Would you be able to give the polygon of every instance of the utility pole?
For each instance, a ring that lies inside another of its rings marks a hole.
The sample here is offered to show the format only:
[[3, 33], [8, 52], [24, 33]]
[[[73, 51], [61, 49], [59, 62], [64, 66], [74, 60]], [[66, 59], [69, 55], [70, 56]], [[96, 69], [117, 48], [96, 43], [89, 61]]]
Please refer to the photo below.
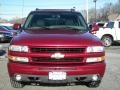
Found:
[[23, 19], [24, 7], [24, 0], [22, 0], [22, 22], [23, 24]]
[[120, 0], [117, 1], [120, 3]]
[[88, 5], [88, 0], [86, 0], [86, 9], [87, 19], [87, 23], [89, 23], [89, 16]]
[[[0, 16], [1, 14], [1, 2], [0, 4]], [[0, 18], [0, 23], [1, 21], [1, 16]]]
[[96, 21], [96, 4], [97, 0], [93, 0], [93, 1], [95, 4], [95, 23]]

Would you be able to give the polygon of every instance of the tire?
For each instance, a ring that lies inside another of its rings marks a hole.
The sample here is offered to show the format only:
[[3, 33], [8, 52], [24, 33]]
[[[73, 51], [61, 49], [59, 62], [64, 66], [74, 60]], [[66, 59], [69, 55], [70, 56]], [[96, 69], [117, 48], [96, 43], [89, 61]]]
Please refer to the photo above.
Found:
[[99, 87], [99, 86], [101, 82], [99, 81], [92, 81], [87, 83], [87, 87], [91, 88], [95, 88]]
[[25, 85], [21, 82], [16, 81], [12, 79], [10, 79], [11, 86], [15, 88], [23, 88], [24, 86]]
[[108, 36], [103, 36], [102, 41], [105, 47], [108, 47], [112, 45], [113, 41], [112, 37]]

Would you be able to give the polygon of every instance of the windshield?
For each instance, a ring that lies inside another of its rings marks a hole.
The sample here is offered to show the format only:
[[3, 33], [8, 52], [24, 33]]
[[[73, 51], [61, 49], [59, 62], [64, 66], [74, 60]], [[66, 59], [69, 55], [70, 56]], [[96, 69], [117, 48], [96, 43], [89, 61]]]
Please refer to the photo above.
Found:
[[71, 28], [83, 30], [87, 30], [88, 28], [83, 18], [80, 14], [76, 13], [62, 13], [64, 12], [60, 13], [54, 13], [56, 12], [51, 13], [45, 12], [41, 12], [43, 13], [34, 13], [30, 14], [25, 23], [23, 27], [25, 29], [42, 28], [40, 27], [44, 28], [42, 27], [46, 28], [44, 27], [51, 28], [69, 28], [67, 27]]

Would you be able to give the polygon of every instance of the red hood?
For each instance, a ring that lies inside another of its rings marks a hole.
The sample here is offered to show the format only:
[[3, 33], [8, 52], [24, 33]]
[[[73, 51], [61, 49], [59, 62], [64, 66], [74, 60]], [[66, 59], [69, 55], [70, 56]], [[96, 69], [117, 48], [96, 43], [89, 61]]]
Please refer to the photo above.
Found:
[[[67, 30], [61, 29], [63, 30], [30, 30], [32, 31], [28, 30], [22, 31], [18, 36], [14, 37], [12, 41], [11, 40], [11, 44], [23, 45], [34, 46], [86, 46], [90, 45], [88, 46], [95, 45], [102, 45], [102, 43], [97, 41], [101, 41], [100, 40], [88, 32], [86, 31], [83, 32], [79, 31], [71, 30]], [[14, 44], [13, 42], [14, 40]]]

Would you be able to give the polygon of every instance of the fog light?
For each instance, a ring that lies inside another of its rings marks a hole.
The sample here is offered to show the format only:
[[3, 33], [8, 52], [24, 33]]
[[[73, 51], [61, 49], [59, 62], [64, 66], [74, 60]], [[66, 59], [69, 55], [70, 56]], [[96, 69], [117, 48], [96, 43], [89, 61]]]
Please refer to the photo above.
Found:
[[97, 81], [98, 79], [98, 75], [93, 75], [92, 78], [93, 81]]
[[16, 77], [15, 77], [17, 81], [20, 81], [22, 77], [20, 76], [22, 75], [16, 75]]

